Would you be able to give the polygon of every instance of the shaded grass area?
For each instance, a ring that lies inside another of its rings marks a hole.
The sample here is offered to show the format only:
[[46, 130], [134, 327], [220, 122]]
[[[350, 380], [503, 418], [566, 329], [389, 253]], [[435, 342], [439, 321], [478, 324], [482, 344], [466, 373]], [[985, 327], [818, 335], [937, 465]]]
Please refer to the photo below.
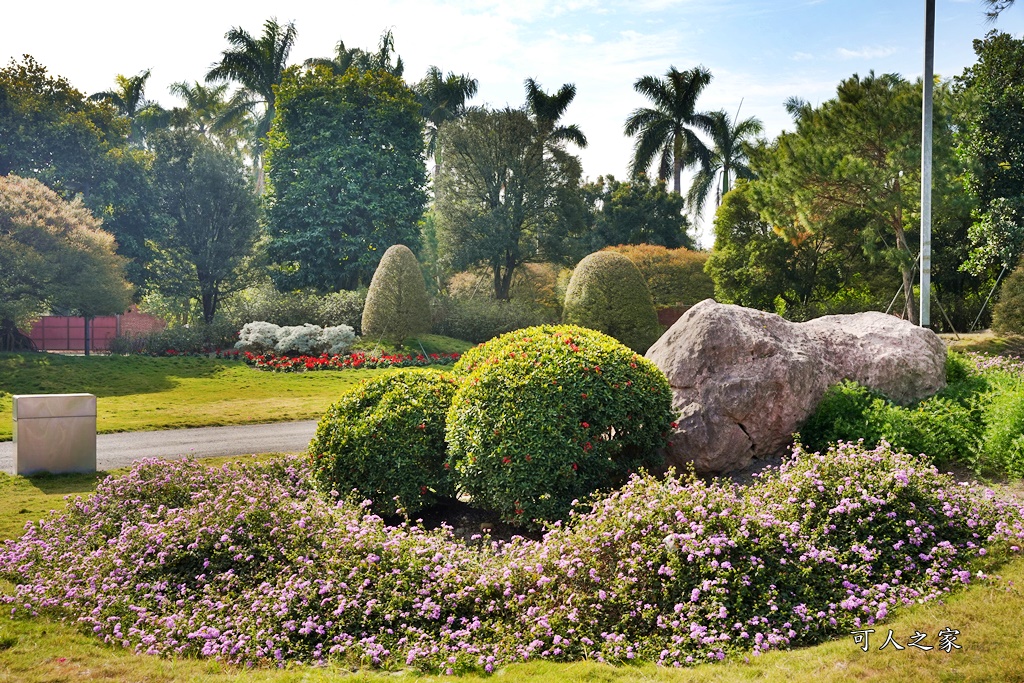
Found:
[[[1024, 621], [1024, 557], [998, 567], [1004, 556], [992, 554], [974, 569], [1001, 574], [1001, 580], [976, 585], [941, 602], [920, 605], [901, 611], [883, 625], [876, 625], [869, 652], [863, 652], [850, 637], [813, 647], [784, 652], [774, 652], [755, 658], [678, 670], [646, 665], [635, 667], [614, 667], [593, 662], [562, 663], [536, 662], [510, 666], [495, 673], [498, 680], [550, 683], [565, 681], [593, 682], [688, 681], [764, 681], [782, 683], [833, 681], [1024, 681], [1024, 642], [1018, 628]], [[133, 654], [118, 647], [108, 646], [74, 626], [43, 617], [14, 621], [0, 615], [0, 683], [76, 680], [133, 681], [197, 681], [208, 683], [235, 681], [311, 682], [330, 681], [458, 680], [475, 681], [496, 676], [419, 677], [413, 672], [351, 672], [334, 667], [246, 670], [209, 661], [158, 658]], [[14, 538], [28, 519], [40, 519], [47, 510], [63, 508], [65, 494], [92, 492], [98, 479], [118, 472], [89, 475], [63, 475], [26, 478], [0, 475], [0, 538]], [[926, 652], [913, 649], [877, 651], [891, 627], [898, 642], [905, 645], [915, 630], [928, 634], [925, 645], [935, 645], [937, 631], [948, 627], [959, 630], [962, 649], [946, 653], [936, 649]], [[248, 456], [203, 460], [206, 464], [217, 465], [252, 459]], [[11, 592], [13, 585], [0, 581], [0, 592]]]
[[97, 396], [97, 428], [100, 433], [206, 426], [246, 424], [319, 418], [338, 397], [362, 380], [387, 371], [362, 369], [331, 372], [277, 373], [254, 370], [242, 362], [200, 357], [157, 358], [141, 356], [64, 356], [49, 354], [0, 354], [0, 440], [10, 440], [12, 436], [12, 394], [60, 393], [91, 393]]
[[1024, 337], [1008, 336], [1000, 336], [989, 330], [979, 332], [954, 334], [943, 334], [939, 335], [950, 349], [961, 352], [976, 352], [994, 355], [1015, 356], [1024, 356]]

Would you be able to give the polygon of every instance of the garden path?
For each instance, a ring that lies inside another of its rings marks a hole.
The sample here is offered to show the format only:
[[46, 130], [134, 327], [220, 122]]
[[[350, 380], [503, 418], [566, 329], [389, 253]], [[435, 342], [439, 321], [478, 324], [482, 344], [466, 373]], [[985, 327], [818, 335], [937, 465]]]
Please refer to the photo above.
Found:
[[[110, 470], [129, 466], [132, 462], [147, 458], [178, 459], [190, 455], [196, 458], [282, 452], [297, 452], [305, 450], [316, 429], [317, 420], [230, 426], [191, 428], [168, 430], [103, 434], [97, 435], [97, 469]], [[0, 472], [14, 473], [14, 447], [12, 442], [0, 442]]]

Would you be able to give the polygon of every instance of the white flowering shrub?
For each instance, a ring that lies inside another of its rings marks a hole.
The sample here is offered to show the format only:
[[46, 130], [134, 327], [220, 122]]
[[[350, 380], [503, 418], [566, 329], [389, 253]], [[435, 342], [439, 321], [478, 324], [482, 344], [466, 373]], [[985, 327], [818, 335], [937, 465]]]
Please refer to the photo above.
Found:
[[239, 334], [239, 341], [235, 344], [235, 348], [248, 351], [259, 352], [269, 351], [275, 349], [277, 345], [281, 328], [277, 325], [263, 321], [254, 321], [244, 325]]
[[279, 328], [275, 350], [281, 354], [306, 354], [315, 355], [320, 353], [322, 345], [321, 338], [323, 330], [320, 326], [307, 323], [300, 326], [287, 326]]
[[337, 326], [327, 327], [322, 330], [321, 339], [322, 350], [331, 355], [340, 355], [345, 353], [349, 350], [356, 338], [355, 332], [351, 326], [342, 324]]

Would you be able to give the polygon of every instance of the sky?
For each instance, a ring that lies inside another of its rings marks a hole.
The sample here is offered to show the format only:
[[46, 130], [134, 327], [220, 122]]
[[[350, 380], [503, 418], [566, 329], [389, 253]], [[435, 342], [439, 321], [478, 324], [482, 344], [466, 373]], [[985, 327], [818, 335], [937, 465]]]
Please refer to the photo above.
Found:
[[[703, 64], [714, 76], [698, 102], [699, 110], [724, 109], [732, 116], [760, 118], [769, 139], [793, 125], [782, 104], [793, 95], [816, 105], [834, 96], [838, 82], [855, 74], [895, 72], [913, 80], [923, 74], [924, 0], [375, 0], [371, 2], [293, 0], [288, 2], [260, 0], [151, 3], [99, 0], [95, 2], [16, 2], [4, 7], [0, 33], [0, 60], [28, 54], [87, 94], [113, 88], [115, 74], [133, 75], [151, 68], [146, 97], [168, 107], [180, 104], [167, 90], [171, 82], [200, 80], [228, 45], [223, 35], [235, 25], [259, 36], [264, 20], [294, 21], [298, 36], [289, 61], [332, 56], [338, 39], [348, 47], [375, 48], [383, 31], [391, 29], [409, 82], [420, 80], [430, 65], [479, 79], [479, 93], [472, 103], [497, 107], [523, 105], [525, 78], [532, 77], [551, 93], [567, 82], [576, 84], [577, 96], [562, 120], [579, 125], [590, 141], [580, 153], [585, 175], [627, 177], [633, 142], [623, 134], [623, 123], [633, 110], [649, 104], [632, 86], [643, 75], [663, 76], [671, 65], [681, 70]], [[982, 0], [936, 0], [935, 73], [946, 79], [958, 75], [976, 59], [971, 43], [995, 28], [1020, 37], [1024, 31], [1024, 1], [1004, 12], [994, 24], [986, 21]], [[710, 210], [698, 232], [702, 245], [709, 246]]]

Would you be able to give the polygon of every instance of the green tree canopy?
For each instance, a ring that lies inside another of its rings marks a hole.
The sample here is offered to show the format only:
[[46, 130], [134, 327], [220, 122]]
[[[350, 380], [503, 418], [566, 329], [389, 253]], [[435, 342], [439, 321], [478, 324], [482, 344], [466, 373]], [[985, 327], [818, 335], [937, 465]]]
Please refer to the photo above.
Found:
[[564, 152], [545, 154], [545, 138], [525, 111], [507, 108], [496, 111], [473, 109], [460, 119], [447, 124], [441, 132], [440, 145], [445, 162], [437, 181], [439, 190], [436, 206], [440, 259], [451, 268], [462, 269], [475, 265], [486, 265], [492, 272], [495, 298], [507, 301], [514, 272], [525, 262], [540, 260], [558, 261], [567, 253], [569, 243], [584, 226], [586, 211], [579, 188], [581, 169], [578, 158]]
[[684, 213], [684, 199], [678, 195], [668, 192], [665, 181], [660, 179], [652, 183], [643, 174], [630, 181], [619, 181], [609, 174], [583, 186], [583, 193], [589, 207], [593, 224], [588, 237], [590, 250], [600, 249], [606, 246], [626, 244], [652, 244], [672, 248], [685, 247], [691, 249], [696, 248], [693, 239], [688, 232], [690, 225]]
[[68, 201], [81, 194], [84, 205], [103, 220], [104, 228], [115, 235], [119, 253], [129, 258], [128, 277], [135, 286], [143, 286], [146, 276], [145, 265], [151, 257], [144, 243], [155, 227], [153, 190], [148, 176], [149, 155], [145, 151], [128, 147], [129, 124], [110, 104], [90, 100], [62, 77], [51, 76], [42, 65], [27, 54], [21, 62], [12, 61], [0, 73], [0, 175], [14, 174], [38, 179]]
[[973, 273], [991, 265], [1013, 269], [1024, 247], [1019, 219], [1024, 215], [1024, 115], [1024, 40], [993, 31], [983, 40], [973, 41], [978, 61], [955, 80], [955, 91], [963, 97], [957, 137], [958, 151], [967, 164], [966, 187], [979, 204], [977, 219], [970, 232], [974, 248], [968, 267]]
[[385, 249], [394, 244], [418, 245], [418, 223], [426, 204], [423, 130], [419, 104], [412, 90], [400, 79], [380, 70], [362, 71], [351, 69], [340, 75], [319, 65], [308, 69], [290, 69], [278, 90], [278, 111], [270, 137], [268, 156], [270, 187], [268, 202], [269, 255], [277, 266], [273, 276], [282, 289], [312, 288], [327, 291], [350, 289], [368, 283]]
[[250, 284], [245, 269], [250, 265], [258, 232], [257, 201], [242, 165], [237, 157], [222, 149], [203, 136], [191, 131], [170, 131], [153, 135], [153, 145], [156, 156], [154, 167], [164, 225], [153, 245], [158, 255], [156, 266], [161, 276], [153, 287], [171, 295], [183, 296], [201, 301], [204, 322], [211, 323], [223, 296]]
[[[764, 200], [761, 204], [763, 217], [794, 239], [806, 232], [822, 232], [823, 226], [841, 216], [861, 225], [863, 244], [900, 269], [905, 293], [913, 293], [916, 251], [913, 247], [920, 193], [920, 128], [921, 88], [894, 74], [870, 75], [863, 78], [855, 75], [839, 84], [836, 97], [816, 107], [795, 99], [786, 104], [795, 119], [796, 131], [781, 134], [773, 145], [761, 148], [757, 164], [763, 180], [756, 185]], [[913, 295], [904, 298], [908, 318], [917, 322]], [[936, 116], [936, 140], [949, 137], [942, 128], [946, 119]], [[936, 150], [936, 166], [942, 167], [941, 147]]]
[[143, 147], [147, 133], [165, 126], [169, 121], [170, 113], [163, 109], [158, 103], [147, 100], [144, 94], [146, 84], [152, 72], [147, 69], [135, 76], [129, 77], [119, 74], [115, 77], [115, 89], [99, 92], [90, 96], [90, 100], [106, 102], [112, 105], [120, 115], [125, 117], [129, 123], [129, 142], [138, 147]]
[[[114, 236], [101, 229], [101, 222], [78, 200], [67, 202], [37, 180], [8, 175], [0, 177], [0, 324], [9, 333], [15, 324], [23, 325], [39, 314], [52, 310], [89, 317], [123, 312], [131, 302], [132, 286], [125, 280], [125, 259], [116, 254]], [[0, 346], [8, 341], [6, 332]]]

